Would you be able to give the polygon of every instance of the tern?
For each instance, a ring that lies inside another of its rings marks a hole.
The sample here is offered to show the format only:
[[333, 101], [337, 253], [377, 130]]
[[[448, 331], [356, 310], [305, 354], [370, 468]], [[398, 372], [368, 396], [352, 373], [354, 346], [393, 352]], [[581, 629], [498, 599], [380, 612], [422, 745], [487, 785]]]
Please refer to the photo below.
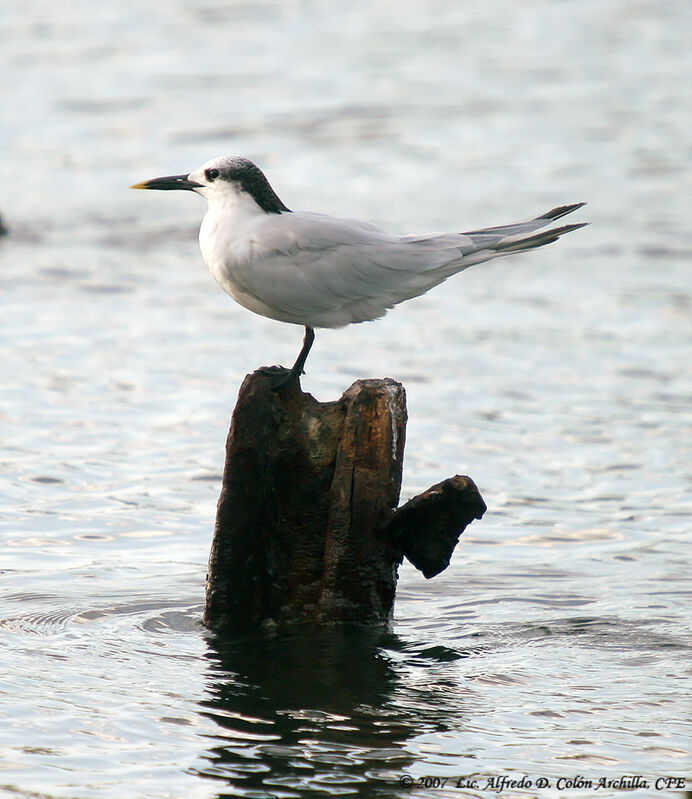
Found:
[[204, 261], [217, 282], [240, 305], [260, 315], [305, 327], [303, 346], [292, 368], [270, 367], [274, 388], [300, 377], [315, 336], [314, 328], [337, 328], [382, 317], [393, 306], [424, 293], [472, 265], [543, 246], [588, 223], [569, 224], [540, 231], [554, 221], [582, 207], [584, 203], [560, 206], [526, 221], [464, 232], [395, 235], [369, 222], [304, 211], [291, 211], [280, 199], [261, 170], [252, 162], [236, 155], [212, 159], [191, 173], [150, 179], [130, 187], [134, 189], [194, 191], [207, 200], [208, 207], [199, 231], [199, 244]]

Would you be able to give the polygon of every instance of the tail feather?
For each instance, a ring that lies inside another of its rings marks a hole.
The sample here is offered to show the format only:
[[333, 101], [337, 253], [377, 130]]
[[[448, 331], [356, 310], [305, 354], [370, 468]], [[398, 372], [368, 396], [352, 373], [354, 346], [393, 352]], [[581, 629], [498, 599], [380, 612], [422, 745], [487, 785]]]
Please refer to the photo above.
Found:
[[541, 216], [517, 223], [471, 231], [460, 234], [433, 234], [423, 235], [415, 234], [401, 237], [401, 242], [415, 254], [409, 262], [412, 278], [392, 292], [388, 308], [404, 300], [421, 295], [456, 274], [472, 266], [523, 251], [531, 250], [555, 241], [565, 234], [584, 227], [590, 223], [569, 224], [537, 232], [554, 221], [582, 207], [586, 203], [578, 203], [554, 208]]
[[519, 222], [470, 231], [465, 231], [464, 234], [471, 237], [478, 236], [501, 236], [503, 237], [523, 235], [534, 231], [584, 206], [586, 203], [582, 202], [574, 204], [556, 207], [541, 215]]
[[584, 202], [557, 207], [547, 212], [540, 217], [539, 218], [553, 221], [562, 217], [586, 205], [586, 203]]
[[588, 225], [590, 223], [579, 223], [553, 228], [534, 235], [518, 239], [508, 241], [504, 240], [489, 248], [494, 252], [517, 252], [532, 249], [556, 241], [560, 236]]
[[[554, 208], [542, 215], [522, 222], [470, 231], [460, 234], [444, 234], [412, 235], [401, 237], [401, 241], [420, 252], [411, 262], [419, 279], [407, 286], [407, 294], [401, 298], [415, 296], [442, 282], [451, 276], [472, 266], [518, 252], [532, 250], [555, 241], [563, 235], [583, 227], [590, 223], [576, 223], [540, 230], [547, 227], [550, 223], [582, 207], [586, 203], [578, 203]], [[427, 260], [427, 266], [420, 267]], [[415, 292], [409, 293], [413, 287]]]

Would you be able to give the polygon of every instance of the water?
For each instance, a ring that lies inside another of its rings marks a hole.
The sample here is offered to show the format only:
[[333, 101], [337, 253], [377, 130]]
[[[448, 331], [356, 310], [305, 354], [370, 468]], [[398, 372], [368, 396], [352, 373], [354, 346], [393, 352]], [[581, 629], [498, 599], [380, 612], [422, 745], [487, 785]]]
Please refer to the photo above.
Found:
[[[490, 796], [488, 776], [548, 778], [552, 787], [504, 790], [504, 796], [605, 796], [617, 789], [560, 789], [558, 777], [612, 778], [635, 773], [651, 781], [638, 795], [658, 795], [655, 777], [684, 775], [689, 765], [689, 533], [692, 508], [690, 215], [687, 8], [681, 1], [423, 3], [222, 2], [57, 2], [2, 5], [1, 215], [12, 234], [0, 242], [2, 297], [2, 596], [0, 611], [0, 796], [75, 799], [118, 797]], [[456, 472], [469, 473], [479, 485], [490, 511], [467, 530], [448, 570], [430, 582], [404, 564], [391, 631], [287, 633], [215, 641], [200, 626], [204, 578], [229, 416], [242, 376], [260, 364], [294, 360], [302, 331], [253, 316], [227, 299], [204, 270], [194, 236], [204, 205], [194, 196], [127, 192], [135, 180], [185, 171], [223, 152], [244, 154], [261, 163], [288, 206], [370, 218], [397, 231], [468, 229], [518, 219], [565, 202], [591, 201], [578, 217], [594, 223], [548, 250], [472, 270], [373, 324], [319, 333], [303, 386], [321, 400], [336, 398], [357, 377], [390, 376], [405, 382], [410, 405], [403, 499]], [[456, 787], [463, 776], [478, 787]]]

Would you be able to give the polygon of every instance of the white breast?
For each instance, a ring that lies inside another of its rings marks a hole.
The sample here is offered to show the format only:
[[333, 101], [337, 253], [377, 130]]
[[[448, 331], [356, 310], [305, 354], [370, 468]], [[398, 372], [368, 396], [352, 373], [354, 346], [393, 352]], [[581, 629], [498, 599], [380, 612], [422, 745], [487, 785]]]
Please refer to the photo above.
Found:
[[202, 256], [210, 272], [219, 285], [239, 303], [250, 310], [263, 315], [267, 315], [262, 303], [248, 293], [247, 282], [244, 277], [252, 267], [257, 243], [253, 231], [266, 215], [249, 197], [249, 203], [235, 202], [231, 204], [216, 204], [207, 211], [200, 228], [199, 241]]

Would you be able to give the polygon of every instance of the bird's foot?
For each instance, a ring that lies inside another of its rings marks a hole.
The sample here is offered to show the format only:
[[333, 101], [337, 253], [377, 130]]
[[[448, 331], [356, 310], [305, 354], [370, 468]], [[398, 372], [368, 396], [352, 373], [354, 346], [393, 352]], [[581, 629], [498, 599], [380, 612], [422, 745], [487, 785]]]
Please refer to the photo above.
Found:
[[260, 367], [257, 371], [270, 379], [271, 390], [277, 390], [285, 386], [293, 380], [299, 381], [299, 374], [295, 371], [282, 366], [270, 366], [266, 367]]

